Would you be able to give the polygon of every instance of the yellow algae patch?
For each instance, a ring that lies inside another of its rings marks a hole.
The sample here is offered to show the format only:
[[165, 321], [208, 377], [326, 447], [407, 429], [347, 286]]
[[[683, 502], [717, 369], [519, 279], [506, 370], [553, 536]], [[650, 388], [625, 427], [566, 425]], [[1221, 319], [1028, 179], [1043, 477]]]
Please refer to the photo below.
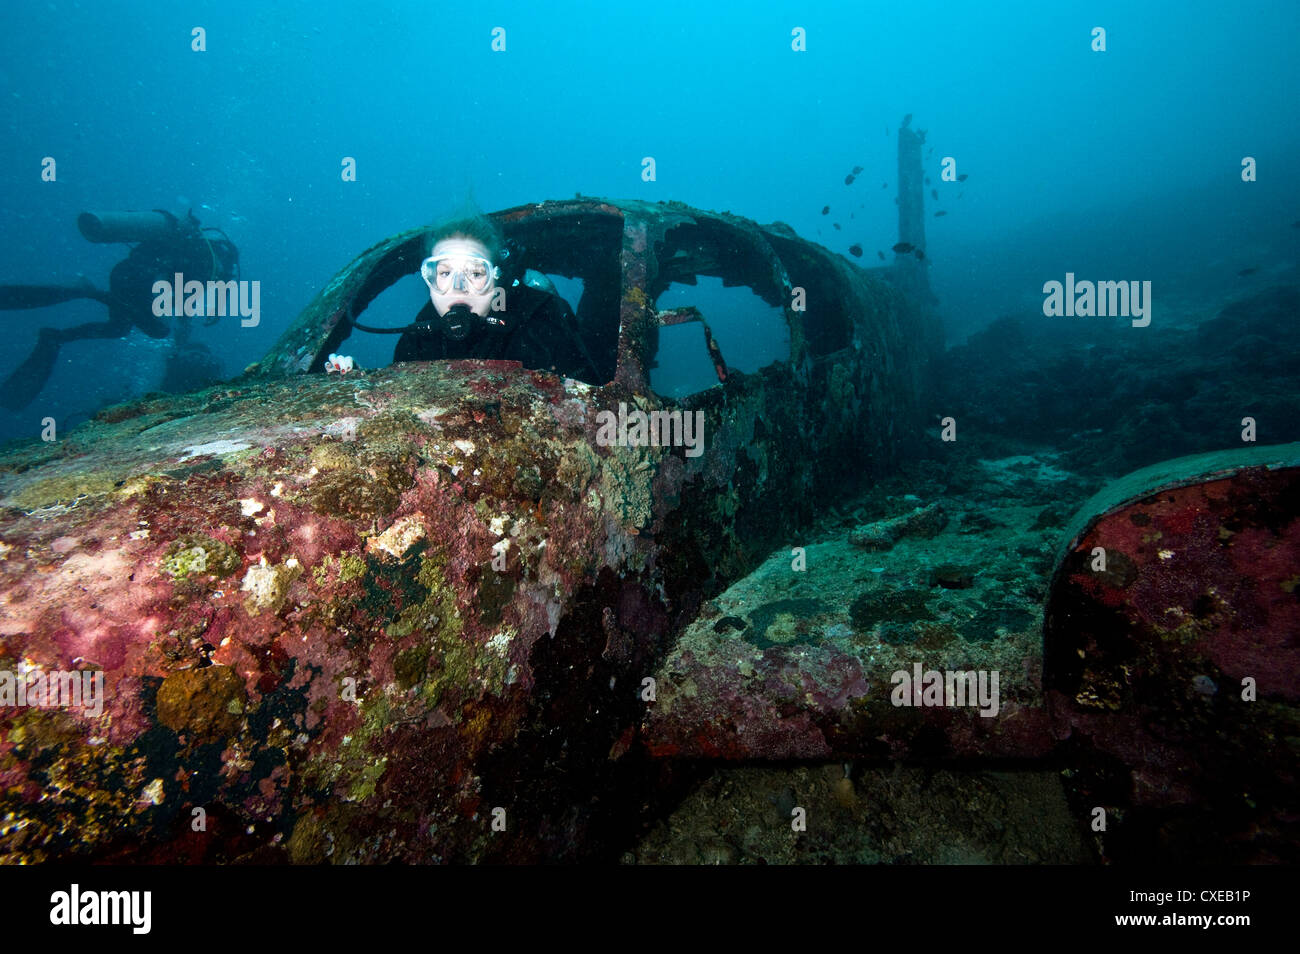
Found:
[[110, 475], [90, 473], [77, 473], [35, 480], [18, 490], [11, 499], [18, 508], [29, 510], [59, 504], [70, 505], [80, 497], [107, 494], [114, 489], [116, 482]]
[[422, 512], [398, 520], [380, 535], [370, 538], [367, 542], [367, 551], [372, 554], [395, 559], [400, 561], [406, 557], [414, 545], [425, 538]]
[[252, 616], [263, 610], [279, 611], [287, 598], [290, 586], [304, 570], [296, 558], [290, 557], [282, 564], [273, 566], [268, 564], [263, 555], [259, 563], [249, 567], [241, 586], [241, 591], [251, 594], [245, 601], [245, 607]]

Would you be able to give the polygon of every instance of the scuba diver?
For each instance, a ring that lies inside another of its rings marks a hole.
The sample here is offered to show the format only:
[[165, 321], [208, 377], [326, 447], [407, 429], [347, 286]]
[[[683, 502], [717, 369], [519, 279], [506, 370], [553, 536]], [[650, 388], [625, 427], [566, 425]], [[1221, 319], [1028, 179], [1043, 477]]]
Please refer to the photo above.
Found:
[[520, 361], [527, 369], [546, 370], [590, 383], [605, 382], [584, 342], [572, 310], [545, 275], [531, 269], [503, 278], [502, 266], [519, 257], [510, 252], [495, 225], [483, 215], [471, 215], [443, 223], [432, 231], [430, 255], [422, 261], [420, 270], [431, 296], [412, 325], [396, 329], [369, 327], [353, 320], [353, 326], [364, 331], [402, 334], [394, 350], [394, 362], [470, 358]]
[[81, 213], [77, 224], [84, 238], [95, 243], [139, 243], [111, 270], [108, 291], [98, 290], [86, 279], [73, 286], [43, 285], [0, 285], [0, 310], [35, 309], [78, 299], [94, 299], [108, 308], [108, 320], [81, 324], [70, 328], [40, 328], [38, 344], [21, 365], [0, 385], [0, 406], [17, 411], [31, 402], [44, 386], [54, 366], [62, 343], [84, 339], [124, 337], [134, 326], [155, 340], [174, 335], [163, 385], [165, 390], [184, 391], [220, 378], [218, 361], [204, 345], [189, 342], [189, 317], [179, 316], [173, 325], [153, 313], [155, 281], [172, 281], [179, 271], [187, 280], [226, 281], [237, 279], [239, 271], [238, 249], [219, 228], [202, 228], [191, 211], [183, 220], [161, 209], [149, 212]]

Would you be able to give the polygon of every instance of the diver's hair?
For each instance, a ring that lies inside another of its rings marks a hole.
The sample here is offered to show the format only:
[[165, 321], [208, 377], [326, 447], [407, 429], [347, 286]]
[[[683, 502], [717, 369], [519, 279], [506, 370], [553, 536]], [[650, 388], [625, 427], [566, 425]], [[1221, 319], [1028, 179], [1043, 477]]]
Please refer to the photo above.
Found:
[[482, 244], [487, 250], [489, 259], [494, 263], [499, 263], [504, 245], [504, 238], [500, 230], [492, 220], [482, 213], [461, 215], [441, 220], [432, 227], [428, 235], [428, 248], [431, 252], [433, 247], [441, 240], [455, 236], [460, 236], [474, 240]]

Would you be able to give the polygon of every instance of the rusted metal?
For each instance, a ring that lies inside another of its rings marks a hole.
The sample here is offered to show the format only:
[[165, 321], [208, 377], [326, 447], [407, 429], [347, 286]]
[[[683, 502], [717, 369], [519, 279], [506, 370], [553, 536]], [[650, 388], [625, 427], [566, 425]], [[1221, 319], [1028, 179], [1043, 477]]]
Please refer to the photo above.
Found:
[[[607, 755], [641, 720], [638, 684], [703, 600], [746, 571], [817, 509], [885, 471], [918, 428], [928, 329], [900, 291], [784, 228], [680, 206], [584, 199], [516, 207], [494, 217], [534, 268], [567, 276], [613, 268], [618, 292], [599, 291], [580, 322], [617, 321], [617, 363], [610, 381], [592, 386], [497, 360], [411, 363], [337, 377], [323, 374], [324, 356], [339, 349], [365, 306], [427, 254], [425, 230], [409, 230], [368, 248], [321, 291], [259, 364], [238, 380], [194, 394], [153, 398], [109, 409], [56, 444], [16, 448], [0, 456], [0, 669], [98, 670], [108, 687], [102, 718], [59, 709], [5, 709], [0, 715], [4, 812], [24, 823], [3, 850], [9, 862], [66, 858], [346, 861], [561, 858], [589, 848], [569, 811], [581, 785], [600, 788], [620, 766]], [[716, 274], [785, 309], [792, 358], [749, 375], [727, 369], [719, 385], [677, 402], [652, 393], [646, 376], [658, 322], [654, 302], [672, 280]], [[695, 454], [683, 446], [609, 444], [600, 438], [603, 415], [702, 414], [704, 439]], [[492, 839], [492, 807], [507, 806], [515, 838]], [[187, 824], [196, 806], [225, 821], [199, 835]], [[807, 311], [790, 307], [794, 287], [807, 290]]]
[[[1129, 857], [1172, 819], [1225, 826], [1246, 841], [1230, 858], [1284, 861], [1300, 837], [1292, 805], [1297, 784], [1294, 728], [1300, 718], [1300, 443], [1203, 454], [1162, 463], [1119, 479], [1082, 506], [1066, 531], [1037, 627], [1032, 614], [992, 639], [978, 632], [979, 616], [960, 624], [924, 618], [901, 645], [874, 636], [876, 620], [814, 593], [851, 593], [862, 566], [831, 542], [819, 544], [814, 558], [831, 581], [812, 587], [792, 587], [787, 554], [775, 553], [761, 571], [734, 584], [692, 622], [660, 669], [659, 702], [648, 712], [644, 736], [651, 753], [663, 758], [763, 760], [1051, 758], [1068, 767], [1067, 784], [1083, 816], [1099, 807], [1128, 821], [1104, 840]], [[899, 704], [892, 675], [950, 669], [939, 659], [960, 660], [957, 670], [1000, 673], [997, 711], [985, 714], [967, 700]]]

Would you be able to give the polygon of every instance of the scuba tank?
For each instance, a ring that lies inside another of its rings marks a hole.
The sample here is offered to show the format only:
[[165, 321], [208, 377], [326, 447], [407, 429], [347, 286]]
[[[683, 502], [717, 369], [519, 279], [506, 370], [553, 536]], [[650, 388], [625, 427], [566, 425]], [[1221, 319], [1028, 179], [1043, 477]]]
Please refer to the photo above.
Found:
[[76, 223], [84, 238], [93, 243], [131, 243], [172, 238], [182, 231], [181, 222], [173, 215], [163, 210], [153, 210], [145, 212], [128, 211], [122, 212], [81, 212]]
[[85, 211], [78, 216], [78, 228], [85, 239], [96, 244], [117, 243], [159, 243], [179, 245], [187, 240], [197, 240], [206, 243], [210, 267], [207, 278], [211, 280], [231, 280], [239, 277], [239, 255], [237, 247], [221, 229], [213, 227], [202, 228], [191, 210], [183, 220], [165, 210], [156, 209], [148, 211], [99, 212]]

